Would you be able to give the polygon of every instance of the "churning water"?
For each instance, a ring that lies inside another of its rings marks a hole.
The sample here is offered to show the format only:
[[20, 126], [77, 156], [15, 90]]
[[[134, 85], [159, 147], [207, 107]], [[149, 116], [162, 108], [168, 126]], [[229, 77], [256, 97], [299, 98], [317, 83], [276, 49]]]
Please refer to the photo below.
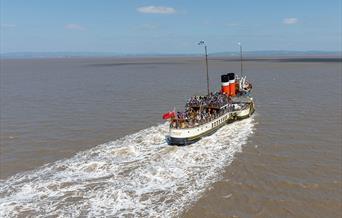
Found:
[[127, 216], [142, 216], [167, 217], [179, 215], [183, 210], [200, 197], [202, 192], [220, 177], [223, 169], [232, 162], [235, 153], [241, 151], [242, 147], [253, 132], [254, 124], [253, 117], [224, 127], [213, 135], [205, 138], [194, 144], [184, 147], [178, 147], [168, 146], [165, 142], [165, 135], [167, 131], [167, 123], [145, 129], [117, 140], [103, 144], [77, 154], [72, 158], [45, 165], [35, 170], [17, 174], [0, 183], [0, 216], [7, 217], [18, 215], [26, 215], [39, 216], [56, 215], [61, 217], [90, 216], [95, 216], [111, 215], [116, 217]]

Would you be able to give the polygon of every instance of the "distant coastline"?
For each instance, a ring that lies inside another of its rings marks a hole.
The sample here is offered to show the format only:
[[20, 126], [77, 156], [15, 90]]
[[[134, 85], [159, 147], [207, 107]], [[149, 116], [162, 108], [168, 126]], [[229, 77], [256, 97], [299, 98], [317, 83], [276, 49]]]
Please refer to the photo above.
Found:
[[[6, 53], [0, 53], [0, 59], [33, 59], [56, 58], [104, 58], [119, 57], [117, 58], [131, 57], [135, 58], [142, 57], [199, 57], [203, 55], [199, 53], [190, 53], [186, 54], [180, 53], [138, 53], [137, 54], [131, 53], [130, 54], [110, 52], [10, 52]], [[243, 52], [245, 60], [267, 60], [265, 59], [277, 60], [282, 59], [287, 60], [289, 59], [293, 61], [315, 61], [323, 59], [327, 61], [339, 61], [342, 57], [342, 51], [295, 51], [273, 50], [268, 50], [266, 51], [247, 51]], [[219, 52], [209, 53], [210, 58], [227, 58], [231, 60], [239, 59], [239, 53], [234, 51], [235, 52]]]
[[[0, 59], [4, 60], [17, 59], [90, 59], [94, 58], [96, 59], [100, 58], [128, 59], [154, 59], [175, 58], [197, 59], [202, 57], [202, 54], [155, 54], [151, 53], [141, 54], [123, 54], [104, 52], [16, 52], [14, 53], [6, 53], [0, 54]], [[245, 51], [243, 59], [245, 61], [260, 61], [283, 62], [342, 62], [342, 52], [336, 51]], [[240, 61], [238, 52], [221, 52], [219, 53], [213, 53], [209, 54], [209, 59], [213, 61]]]

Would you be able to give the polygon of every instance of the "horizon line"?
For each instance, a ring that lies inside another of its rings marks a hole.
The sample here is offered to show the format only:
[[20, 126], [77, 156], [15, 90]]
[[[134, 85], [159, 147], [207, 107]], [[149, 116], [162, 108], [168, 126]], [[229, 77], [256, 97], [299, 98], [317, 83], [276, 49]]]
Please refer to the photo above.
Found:
[[[204, 55], [200, 52], [126, 52], [128, 53], [123, 52], [95, 51], [14, 51], [12, 52], [0, 52], [0, 57], [21, 56], [146, 56], [150, 55], [163, 56], [171, 55], [170, 56], [190, 56], [192, 55], [197, 56]], [[277, 55], [306, 54], [308, 55], [321, 54], [342, 55], [342, 50], [247, 50], [243, 51], [243, 55]], [[241, 54], [239, 51], [218, 51], [216, 52], [210, 52], [209, 55], [229, 55], [233, 56]]]

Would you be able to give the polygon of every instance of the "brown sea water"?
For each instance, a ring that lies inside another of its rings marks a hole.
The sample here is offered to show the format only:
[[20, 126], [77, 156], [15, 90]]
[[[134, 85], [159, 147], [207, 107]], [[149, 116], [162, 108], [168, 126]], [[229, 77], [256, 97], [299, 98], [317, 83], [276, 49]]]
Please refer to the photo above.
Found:
[[[194, 94], [205, 93], [206, 87], [203, 61], [197, 57], [159, 58], [89, 58], [14, 60], [1, 60], [0, 89], [1, 93], [0, 178], [0, 216], [41, 215], [78, 216], [99, 216], [103, 215], [122, 216], [243, 217], [340, 217], [342, 213], [342, 105], [341, 101], [342, 65], [340, 60], [328, 61], [317, 59], [246, 61], [244, 67], [245, 74], [252, 83], [257, 109], [252, 118], [226, 126], [215, 134], [187, 147], [170, 147], [165, 142], [166, 126], [161, 119], [161, 114], [174, 108], [181, 109], [187, 98]], [[218, 89], [220, 84], [220, 74], [224, 72], [239, 72], [239, 62], [221, 58], [211, 58], [209, 65], [212, 89]]]

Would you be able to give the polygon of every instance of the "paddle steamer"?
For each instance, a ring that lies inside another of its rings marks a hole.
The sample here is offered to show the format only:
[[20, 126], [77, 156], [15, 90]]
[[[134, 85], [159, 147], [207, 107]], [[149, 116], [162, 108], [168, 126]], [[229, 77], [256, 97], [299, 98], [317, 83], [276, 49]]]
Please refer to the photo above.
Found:
[[250, 117], [255, 112], [255, 106], [253, 98], [251, 96], [252, 84], [246, 80], [246, 77], [239, 77], [233, 73], [230, 73], [221, 75], [221, 90], [215, 93], [210, 93], [205, 96], [194, 96], [189, 99], [185, 107], [185, 112], [180, 112], [172, 111], [163, 115], [163, 118], [168, 120], [170, 124], [169, 133], [166, 137], [168, 144], [173, 145], [187, 145], [196, 142], [202, 138], [212, 134], [223, 126], [232, 122]]
[[247, 118], [253, 114], [255, 110], [255, 104], [253, 99], [251, 96], [252, 84], [246, 80], [246, 76], [243, 76], [242, 46], [239, 42], [240, 52], [240, 65], [241, 69], [239, 78], [235, 73], [230, 73], [221, 75], [221, 90], [215, 93], [210, 93], [209, 84], [208, 62], [207, 47], [206, 43], [204, 41], [200, 41], [197, 45], [204, 45], [207, 83], [207, 96], [194, 96], [189, 99], [185, 106], [185, 112], [177, 112], [174, 110], [163, 115], [163, 119], [167, 119], [170, 123], [169, 133], [166, 137], [167, 141], [170, 145], [187, 145], [195, 142], [204, 137], [212, 134], [226, 124], [239, 120]]

